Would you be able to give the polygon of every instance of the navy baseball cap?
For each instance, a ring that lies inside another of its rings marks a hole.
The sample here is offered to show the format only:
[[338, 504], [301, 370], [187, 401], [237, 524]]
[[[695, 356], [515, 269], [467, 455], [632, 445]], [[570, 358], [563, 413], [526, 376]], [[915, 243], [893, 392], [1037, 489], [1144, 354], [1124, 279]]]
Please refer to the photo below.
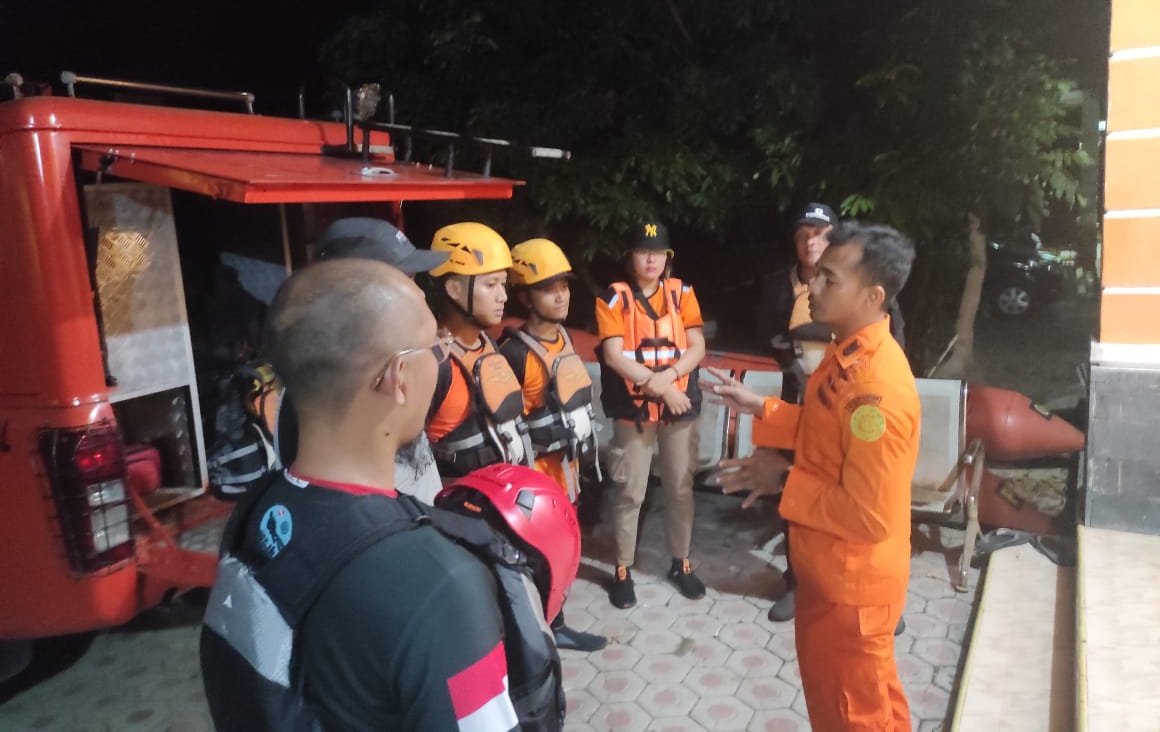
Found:
[[392, 266], [409, 275], [430, 271], [446, 261], [450, 253], [417, 249], [404, 233], [386, 221], [365, 217], [352, 217], [337, 220], [328, 226], [316, 243], [318, 259], [323, 260], [346, 258], [360, 258], [377, 260]]
[[801, 212], [795, 220], [795, 227], [803, 225], [829, 226], [838, 224], [838, 218], [834, 211], [830, 206], [820, 203], [809, 203]]

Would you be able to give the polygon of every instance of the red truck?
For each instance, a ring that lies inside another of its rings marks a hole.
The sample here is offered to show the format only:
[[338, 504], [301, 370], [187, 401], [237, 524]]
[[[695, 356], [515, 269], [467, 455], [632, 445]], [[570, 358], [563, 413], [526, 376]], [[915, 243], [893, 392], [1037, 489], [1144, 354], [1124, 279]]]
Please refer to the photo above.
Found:
[[239, 254], [284, 272], [308, 260], [307, 244], [330, 220], [355, 212], [398, 220], [403, 201], [510, 198], [516, 181], [405, 162], [395, 157], [389, 131], [365, 131], [366, 155], [341, 153], [352, 132], [345, 124], [44, 95], [0, 103], [0, 401], [0, 569], [0, 678], [16, 673], [28, 660], [32, 639], [119, 625], [177, 592], [212, 583], [217, 547], [210, 528], [230, 510], [207, 491], [206, 441], [198, 386], [203, 370], [193, 345], [206, 336], [205, 299], [186, 298], [191, 289], [200, 291], [222, 254]]

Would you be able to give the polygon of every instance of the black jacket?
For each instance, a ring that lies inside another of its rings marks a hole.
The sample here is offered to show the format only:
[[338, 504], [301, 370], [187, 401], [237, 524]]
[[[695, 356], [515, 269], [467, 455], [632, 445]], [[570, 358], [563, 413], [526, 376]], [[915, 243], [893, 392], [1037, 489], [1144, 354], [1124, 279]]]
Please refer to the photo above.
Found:
[[[791, 275], [797, 264], [771, 273], [762, 278], [762, 289], [758, 307], [757, 334], [763, 351], [772, 353], [783, 372], [782, 400], [798, 403], [804, 384], [793, 368], [797, 357], [793, 344], [794, 336], [799, 340], [829, 340], [829, 334], [824, 327], [816, 324], [799, 327], [791, 337], [789, 327], [794, 305], [794, 296]], [[891, 334], [905, 351], [904, 321], [896, 300], [891, 303], [889, 310]]]

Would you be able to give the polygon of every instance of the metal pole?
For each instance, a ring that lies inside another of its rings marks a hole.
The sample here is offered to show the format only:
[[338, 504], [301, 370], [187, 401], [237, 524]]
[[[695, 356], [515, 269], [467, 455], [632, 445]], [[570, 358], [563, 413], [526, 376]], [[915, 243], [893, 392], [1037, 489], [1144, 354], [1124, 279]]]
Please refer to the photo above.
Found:
[[354, 130], [353, 107], [353, 96], [351, 87], [347, 86], [345, 90], [345, 97], [344, 116], [346, 127], [347, 152], [354, 152]]
[[287, 274], [290, 275], [292, 271], [292, 264], [291, 251], [288, 230], [286, 208], [284, 203], [279, 203], [279, 209], [280, 225], [282, 237], [284, 264]]

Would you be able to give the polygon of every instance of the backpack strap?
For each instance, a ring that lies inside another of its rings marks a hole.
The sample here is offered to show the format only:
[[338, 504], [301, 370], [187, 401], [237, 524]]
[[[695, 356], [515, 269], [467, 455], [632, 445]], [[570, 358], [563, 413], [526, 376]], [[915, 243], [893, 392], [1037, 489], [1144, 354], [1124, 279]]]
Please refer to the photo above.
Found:
[[504, 332], [507, 337], [517, 339], [527, 346], [540, 360], [543, 365], [548, 366], [550, 357], [549, 353], [538, 340], [522, 329], [512, 327], [508, 327]]
[[297, 625], [337, 573], [356, 557], [378, 542], [394, 534], [415, 528], [425, 522], [425, 512], [419, 503], [409, 496], [399, 495], [396, 499], [383, 496], [361, 496], [335, 511], [312, 522], [308, 540], [290, 542], [277, 557], [255, 571], [255, 577], [265, 588], [292, 627]]
[[429, 423], [442, 405], [449, 393], [452, 380], [452, 370], [455, 366], [451, 362], [452, 358], [448, 358], [439, 364], [437, 368], [437, 380], [431, 403], [427, 415], [426, 422]]
[[479, 517], [462, 515], [451, 511], [435, 508], [427, 509], [426, 516], [432, 526], [447, 537], [467, 546], [480, 553], [509, 565], [516, 565], [524, 554], [508, 539]]

